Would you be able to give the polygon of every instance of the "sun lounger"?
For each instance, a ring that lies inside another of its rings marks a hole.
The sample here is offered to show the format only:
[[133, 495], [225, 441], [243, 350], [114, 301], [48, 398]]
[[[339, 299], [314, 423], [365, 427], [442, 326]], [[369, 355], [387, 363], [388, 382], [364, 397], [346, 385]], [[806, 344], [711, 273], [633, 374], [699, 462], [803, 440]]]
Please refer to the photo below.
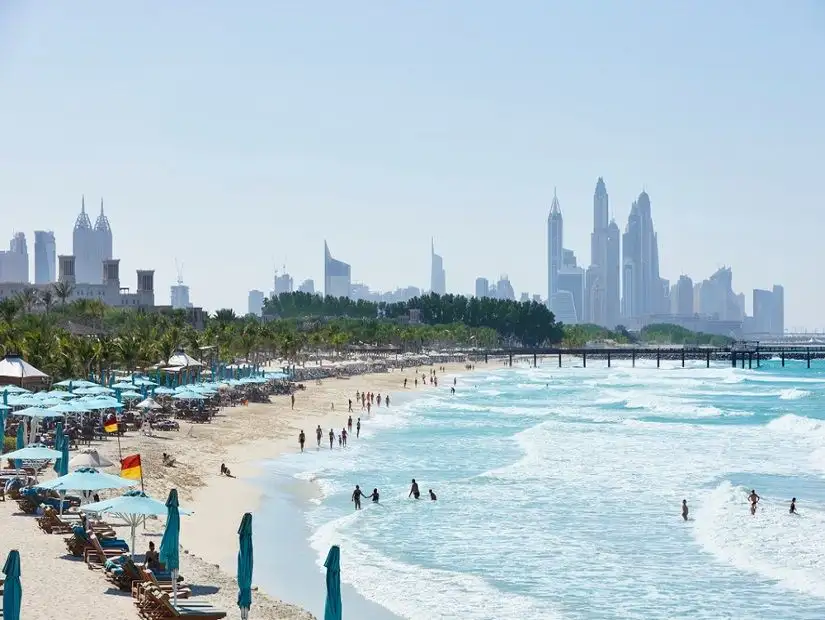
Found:
[[144, 595], [141, 601], [136, 601], [140, 615], [146, 620], [162, 620], [185, 619], [210, 620], [220, 620], [226, 617], [226, 612], [213, 607], [207, 604], [198, 604], [187, 601], [186, 603], [174, 605], [169, 595], [154, 586], [146, 586]]
[[89, 569], [98, 570], [103, 568], [107, 559], [119, 556], [128, 551], [128, 545], [125, 545], [125, 549], [118, 545], [118, 547], [103, 547], [99, 538], [92, 532], [87, 533], [90, 546], [84, 550], [84, 559]]
[[[64, 539], [69, 552], [76, 557], [83, 557], [87, 549], [92, 548], [92, 544], [86, 531], [79, 525], [73, 525], [73, 535]], [[99, 539], [100, 544], [105, 548], [114, 550], [118, 550], [122, 553], [128, 550], [128, 544], [123, 540], [106, 536]]]
[[[45, 533], [57, 533], [64, 534], [73, 532], [73, 527], [81, 523], [79, 515], [71, 514], [60, 516], [54, 508], [50, 507], [46, 507], [42, 516], [38, 518], [38, 524]], [[87, 527], [93, 531], [99, 538], [112, 538], [116, 537], [116, 533], [110, 525], [100, 522], [93, 524], [87, 520]]]

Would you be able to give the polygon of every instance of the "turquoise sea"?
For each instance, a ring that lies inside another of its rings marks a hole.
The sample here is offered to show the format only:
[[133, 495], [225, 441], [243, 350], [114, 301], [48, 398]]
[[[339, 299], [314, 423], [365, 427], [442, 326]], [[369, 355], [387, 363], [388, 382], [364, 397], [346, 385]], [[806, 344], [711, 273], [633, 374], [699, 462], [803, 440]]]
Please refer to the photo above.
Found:
[[[429, 620], [438, 618], [483, 619], [732, 618], [825, 619], [825, 367], [806, 369], [804, 364], [768, 362], [761, 369], [645, 364], [598, 367], [594, 359], [587, 367], [482, 367], [458, 378], [456, 395], [450, 395], [450, 379], [388, 411], [382, 407], [362, 416], [363, 432], [348, 448], [289, 455], [273, 464], [280, 474], [318, 483], [322, 497], [307, 506], [305, 515], [319, 566], [331, 543], [342, 546], [342, 579], [365, 597], [403, 618]], [[381, 491], [382, 504], [355, 512], [349, 498], [354, 485]], [[438, 494], [438, 502], [407, 500], [412, 477]], [[752, 487], [764, 498], [755, 517], [750, 516], [746, 495]], [[692, 517], [685, 523], [679, 514], [682, 498], [688, 501]], [[792, 496], [797, 497], [798, 517], [787, 511]]]

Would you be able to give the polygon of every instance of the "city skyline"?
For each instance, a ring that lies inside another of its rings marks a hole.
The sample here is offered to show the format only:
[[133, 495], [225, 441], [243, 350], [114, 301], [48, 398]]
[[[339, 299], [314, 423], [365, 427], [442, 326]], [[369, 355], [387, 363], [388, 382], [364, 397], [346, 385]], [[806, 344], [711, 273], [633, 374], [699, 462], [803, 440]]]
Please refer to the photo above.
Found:
[[[286, 261], [296, 279], [312, 278], [321, 291], [323, 265], [317, 249], [325, 238], [334, 255], [352, 264], [352, 278], [384, 291], [410, 283], [427, 290], [431, 264], [421, 242], [434, 236], [448, 272], [448, 290], [472, 295], [476, 276], [508, 273], [515, 290], [546, 293], [545, 220], [553, 186], [558, 186], [568, 247], [589, 268], [593, 228], [593, 181], [601, 174], [607, 180], [612, 214], [623, 232], [632, 202], [646, 188], [654, 203], [661, 276], [674, 284], [683, 273], [702, 281], [727, 264], [751, 314], [753, 290], [784, 284], [787, 328], [822, 328], [825, 294], [810, 284], [809, 267], [825, 260], [819, 233], [818, 153], [825, 138], [825, 89], [813, 76], [824, 53], [822, 6], [808, 1], [786, 7], [695, 2], [689, 6], [648, 3], [528, 3], [515, 8], [459, 1], [369, 8], [357, 16], [332, 2], [321, 11], [256, 2], [241, 7], [209, 5], [195, 15], [181, 6], [165, 6], [162, 21], [131, 7], [97, 2], [84, 20], [63, 5], [5, 5], [0, 11], [2, 66], [0, 201], [6, 212], [3, 246], [13, 231], [31, 231], [54, 228], [58, 255], [72, 252], [66, 221], [77, 214], [76, 199], [86, 187], [107, 198], [123, 274], [131, 274], [150, 258], [161, 296], [175, 280], [175, 257], [186, 260], [193, 301], [210, 309], [229, 306], [244, 312], [249, 289], [268, 290], [274, 264]], [[261, 71], [277, 79], [260, 81]]]

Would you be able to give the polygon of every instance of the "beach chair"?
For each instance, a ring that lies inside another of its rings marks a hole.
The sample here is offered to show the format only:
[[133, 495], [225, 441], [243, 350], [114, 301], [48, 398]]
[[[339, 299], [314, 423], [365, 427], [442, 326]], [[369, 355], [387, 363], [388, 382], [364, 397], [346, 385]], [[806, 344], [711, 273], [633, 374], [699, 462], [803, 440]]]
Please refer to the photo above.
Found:
[[226, 617], [227, 613], [205, 603], [196, 603], [188, 601], [183, 604], [174, 605], [168, 594], [153, 586], [146, 586], [145, 594], [140, 602], [136, 601], [140, 616], [146, 620], [162, 620], [185, 619], [210, 620], [220, 620]]
[[84, 560], [90, 570], [102, 570], [107, 560], [108, 559], [120, 556], [125, 552], [129, 552], [128, 545], [124, 543], [125, 549], [119, 545], [115, 547], [104, 548], [101, 544], [100, 539], [92, 532], [87, 532], [88, 539], [90, 544], [84, 551]]
[[[72, 526], [73, 535], [64, 539], [68, 550], [74, 557], [83, 557], [86, 550], [92, 547], [92, 544], [87, 533], [80, 524]], [[123, 540], [107, 536], [99, 539], [101, 545], [105, 548], [114, 550], [118, 550], [122, 553], [128, 550], [128, 544]]]
[[[64, 514], [61, 517], [53, 507], [48, 506], [44, 508], [44, 514], [37, 521], [42, 530], [48, 533], [56, 533], [65, 534], [73, 532], [73, 527], [81, 525], [80, 515], [74, 513]], [[87, 519], [87, 528], [94, 532], [100, 538], [116, 538], [116, 533], [109, 524], [102, 522], [92, 524]]]
[[[142, 565], [138, 564], [134, 564], [139, 576], [139, 580], [132, 582], [132, 597], [138, 601], [145, 596], [145, 590], [152, 587], [156, 588], [163, 592], [170, 593], [173, 591], [173, 585], [171, 573], [156, 573]], [[178, 581], [177, 594], [178, 598], [187, 599], [191, 596], [191, 589], [184, 581], [179, 578]]]

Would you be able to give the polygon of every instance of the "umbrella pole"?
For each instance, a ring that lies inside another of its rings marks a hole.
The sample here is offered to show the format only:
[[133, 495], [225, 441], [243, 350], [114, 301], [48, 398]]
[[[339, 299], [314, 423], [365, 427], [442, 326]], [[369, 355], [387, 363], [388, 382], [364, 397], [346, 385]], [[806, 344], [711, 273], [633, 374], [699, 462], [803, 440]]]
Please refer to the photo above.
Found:
[[178, 568], [171, 571], [172, 576], [173, 588], [173, 605], [175, 606], [177, 605], [178, 575]]
[[59, 515], [62, 516], [63, 512], [63, 508], [65, 495], [65, 491], [61, 491], [59, 492], [60, 500], [59, 511]]
[[136, 530], [136, 522], [133, 517], [131, 521], [131, 549], [130, 547], [131, 554], [131, 558], [134, 559], [135, 550]]

